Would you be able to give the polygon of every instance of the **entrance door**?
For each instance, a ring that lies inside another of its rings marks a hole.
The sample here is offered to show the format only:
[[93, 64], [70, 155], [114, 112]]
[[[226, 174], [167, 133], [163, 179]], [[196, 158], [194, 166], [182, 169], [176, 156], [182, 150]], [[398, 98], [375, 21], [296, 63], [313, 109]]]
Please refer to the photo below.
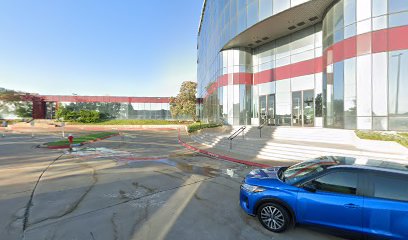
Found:
[[312, 127], [314, 126], [315, 111], [314, 108], [314, 91], [312, 90], [305, 90], [307, 91], [303, 91], [303, 119], [303, 126]]
[[267, 96], [267, 113], [268, 125], [275, 125], [275, 94], [271, 94]]
[[268, 95], [264, 95], [259, 97], [259, 104], [260, 110], [259, 108], [260, 116], [260, 123], [261, 125], [265, 123], [265, 124], [272, 125], [276, 123], [274, 123], [275, 119], [275, 94], [272, 94]]
[[305, 91], [300, 91], [292, 92], [292, 126], [303, 126], [310, 127], [314, 126], [314, 119], [315, 115], [314, 110], [314, 91], [312, 90], [303, 90]]
[[302, 92], [300, 91], [296, 91], [298, 92], [292, 92], [292, 125], [295, 126], [303, 126], [302, 115], [303, 117], [302, 100]]
[[266, 106], [267, 104], [266, 95], [264, 95], [259, 97], [259, 110], [260, 116], [259, 114], [260, 120], [260, 125], [264, 124], [265, 122], [265, 121], [267, 114], [267, 106]]

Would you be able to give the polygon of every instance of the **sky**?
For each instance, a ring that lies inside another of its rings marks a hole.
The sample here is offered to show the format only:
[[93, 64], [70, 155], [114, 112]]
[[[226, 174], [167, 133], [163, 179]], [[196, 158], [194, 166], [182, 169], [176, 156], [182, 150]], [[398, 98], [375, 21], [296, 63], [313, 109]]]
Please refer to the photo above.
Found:
[[0, 87], [34, 93], [60, 95], [73, 95], [148, 96], [176, 96], [182, 81], [196, 81], [196, 47], [197, 33], [203, 0], [37, 0], [0, 0]]

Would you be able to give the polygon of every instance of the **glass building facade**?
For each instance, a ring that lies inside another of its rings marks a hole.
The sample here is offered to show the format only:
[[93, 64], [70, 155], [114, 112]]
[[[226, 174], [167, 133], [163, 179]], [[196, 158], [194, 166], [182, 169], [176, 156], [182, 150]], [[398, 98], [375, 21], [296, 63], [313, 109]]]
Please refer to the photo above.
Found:
[[[88, 110], [95, 110], [105, 115], [109, 118], [116, 119], [153, 119], [168, 120], [172, 120], [173, 118], [170, 111], [170, 103], [102, 103], [69, 103], [65, 102], [60, 104], [60, 106], [63, 106], [73, 111]], [[55, 113], [56, 106], [52, 107], [52, 103], [50, 102], [47, 107], [47, 118], [51, 119], [53, 115], [52, 116], [52, 111]]]
[[[262, 0], [208, 0], [204, 2], [198, 37], [198, 97], [203, 99], [202, 104], [198, 109], [201, 120], [212, 122], [220, 122], [233, 125], [259, 125], [263, 124], [292, 126], [384, 130], [408, 130], [408, 1], [404, 0]], [[292, 20], [302, 18], [306, 20]]]
[[[82, 96], [44, 95], [33, 95], [27, 97], [27, 101], [33, 101], [33, 118], [38, 119], [51, 119], [55, 117], [57, 111], [61, 106], [73, 111], [79, 112], [81, 110], [94, 110], [99, 112], [104, 115], [104, 117], [112, 119], [151, 119], [172, 120], [176, 120], [171, 114], [170, 107], [170, 98], [166, 97], [127, 97], [105, 96]], [[192, 116], [178, 116], [177, 120], [188, 120], [192, 119]]]

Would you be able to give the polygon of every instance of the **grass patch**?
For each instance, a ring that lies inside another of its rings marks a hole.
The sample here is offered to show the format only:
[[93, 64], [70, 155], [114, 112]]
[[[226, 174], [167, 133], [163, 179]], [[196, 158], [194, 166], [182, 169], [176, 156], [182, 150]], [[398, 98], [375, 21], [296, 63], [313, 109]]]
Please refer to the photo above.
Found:
[[408, 133], [400, 133], [398, 134], [404, 137], [408, 138]]
[[[73, 144], [78, 144], [83, 143], [89, 141], [95, 140], [99, 138], [104, 138], [117, 134], [116, 132], [101, 132], [99, 133], [95, 133], [87, 135], [76, 137], [74, 135], [74, 139]], [[69, 141], [66, 139], [64, 140], [63, 140], [52, 142], [47, 143], [48, 146], [64, 146], [69, 145]]]
[[408, 147], [408, 133], [395, 133], [397, 134], [391, 133], [382, 132], [368, 131], [364, 131], [358, 130], [356, 131], [355, 131], [357, 136], [362, 139], [374, 140], [387, 141], [393, 141], [398, 143], [406, 147]]
[[178, 124], [183, 125], [189, 124], [192, 122], [190, 121], [173, 121], [165, 120], [145, 119], [113, 119], [115, 120], [110, 120], [102, 121], [94, 123], [87, 123], [73, 122], [69, 122], [70, 125], [180, 125]]
[[205, 124], [198, 122], [196, 122], [191, 124], [187, 126], [188, 130], [188, 133], [191, 133], [201, 129], [208, 128], [213, 128], [217, 127], [222, 126], [221, 124], [217, 124], [211, 123]]

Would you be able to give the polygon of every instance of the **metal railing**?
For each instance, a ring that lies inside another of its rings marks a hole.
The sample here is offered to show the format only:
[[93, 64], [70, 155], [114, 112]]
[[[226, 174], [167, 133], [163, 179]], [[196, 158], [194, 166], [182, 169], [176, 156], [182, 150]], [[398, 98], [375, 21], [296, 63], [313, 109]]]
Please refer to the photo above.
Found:
[[259, 130], [259, 135], [261, 139], [262, 137], [262, 128], [266, 125], [268, 124], [268, 117], [266, 116], [265, 115], [263, 123], [259, 126], [257, 127]]
[[245, 132], [244, 132], [246, 128], [245, 126], [244, 126], [240, 128], [228, 137], [228, 139], [230, 142], [230, 151], [232, 148], [232, 142], [241, 132], [244, 140], [245, 138]]

